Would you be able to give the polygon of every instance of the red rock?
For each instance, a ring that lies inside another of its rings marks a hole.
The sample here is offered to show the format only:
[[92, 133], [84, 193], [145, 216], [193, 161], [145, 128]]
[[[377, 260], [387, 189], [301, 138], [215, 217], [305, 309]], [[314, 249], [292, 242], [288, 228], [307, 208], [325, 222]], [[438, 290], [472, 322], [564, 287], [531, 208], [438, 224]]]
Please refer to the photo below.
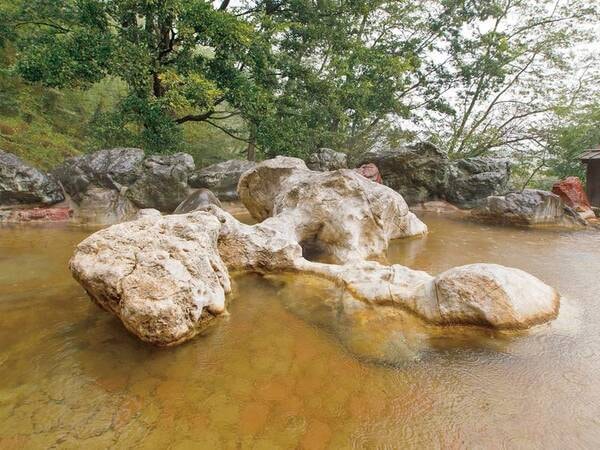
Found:
[[376, 165], [372, 163], [367, 163], [369, 164], [364, 164], [359, 167], [353, 170], [366, 178], [370, 180], [382, 184], [382, 178], [380, 174], [379, 170]]
[[8, 221], [13, 222], [58, 222], [67, 221], [71, 219], [73, 212], [72, 208], [64, 207], [50, 207], [48, 208], [38, 208], [18, 209], [12, 210], [8, 216]]
[[552, 193], [557, 195], [569, 206], [579, 213], [584, 218], [594, 218], [595, 215], [591, 208], [590, 204], [581, 181], [578, 177], [568, 177], [555, 183], [552, 188]]

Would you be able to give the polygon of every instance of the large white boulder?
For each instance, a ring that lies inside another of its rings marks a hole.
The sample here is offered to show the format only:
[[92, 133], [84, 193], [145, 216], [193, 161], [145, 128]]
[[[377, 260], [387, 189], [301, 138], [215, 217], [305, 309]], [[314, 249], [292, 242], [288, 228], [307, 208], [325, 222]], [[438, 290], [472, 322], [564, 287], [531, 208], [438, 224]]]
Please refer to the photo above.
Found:
[[210, 318], [225, 312], [225, 295], [231, 291], [228, 272], [219, 255], [217, 246], [220, 224], [217, 218], [204, 212], [197, 212], [186, 215], [159, 216], [153, 215], [143, 216], [137, 220], [116, 225], [95, 233], [79, 244], [70, 263], [70, 268], [75, 278], [99, 306], [119, 317], [127, 328], [142, 340], [159, 345], [173, 345], [184, 341], [195, 335]]
[[317, 172], [309, 170], [301, 159], [287, 157], [278, 157], [259, 164], [242, 175], [238, 187], [240, 198], [254, 218], [261, 221], [271, 216], [279, 220], [271, 222], [271, 226], [292, 237], [305, 248], [317, 242], [319, 251], [325, 260], [339, 264], [370, 259], [378, 259], [384, 256], [391, 239], [420, 235], [427, 233], [427, 227], [411, 212], [400, 194], [385, 186], [371, 181], [350, 170], [343, 169], [329, 172]]

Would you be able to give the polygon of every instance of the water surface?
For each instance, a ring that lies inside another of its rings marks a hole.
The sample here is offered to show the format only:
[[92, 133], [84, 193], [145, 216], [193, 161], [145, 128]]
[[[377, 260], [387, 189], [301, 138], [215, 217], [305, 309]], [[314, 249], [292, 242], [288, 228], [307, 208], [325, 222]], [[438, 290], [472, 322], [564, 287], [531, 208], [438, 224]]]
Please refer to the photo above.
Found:
[[93, 305], [70, 276], [66, 265], [75, 245], [93, 230], [63, 226], [0, 227], [0, 448], [300, 448], [597, 448], [600, 442], [600, 233], [533, 231], [466, 223], [448, 216], [423, 215], [431, 233], [425, 238], [394, 242], [388, 260], [435, 273], [466, 263], [491, 262], [522, 268], [558, 288], [565, 297], [559, 318], [553, 325], [515, 335], [476, 329], [451, 330], [429, 327], [408, 314], [389, 309], [374, 311], [322, 281], [306, 277], [244, 275], [236, 277], [229, 318], [217, 321], [203, 335], [180, 347], [160, 350], [147, 346], [128, 334], [119, 321]]

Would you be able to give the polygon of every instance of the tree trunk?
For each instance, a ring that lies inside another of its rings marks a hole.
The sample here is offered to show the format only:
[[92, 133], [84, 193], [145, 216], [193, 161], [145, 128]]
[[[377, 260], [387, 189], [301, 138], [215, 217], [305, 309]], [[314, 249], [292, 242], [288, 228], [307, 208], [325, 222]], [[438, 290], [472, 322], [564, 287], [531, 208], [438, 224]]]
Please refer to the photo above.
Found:
[[248, 145], [246, 149], [247, 160], [250, 161], [256, 161], [256, 135], [254, 127], [255, 126], [251, 126], [250, 135]]

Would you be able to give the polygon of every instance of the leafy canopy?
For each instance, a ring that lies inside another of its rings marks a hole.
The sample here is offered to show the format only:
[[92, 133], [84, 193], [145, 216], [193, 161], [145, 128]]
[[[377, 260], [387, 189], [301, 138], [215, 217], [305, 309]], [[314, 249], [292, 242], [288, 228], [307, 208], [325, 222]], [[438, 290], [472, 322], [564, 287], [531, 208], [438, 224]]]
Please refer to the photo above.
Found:
[[147, 150], [170, 151], [180, 143], [181, 134], [179, 125], [189, 121], [216, 120], [224, 116], [218, 105], [228, 105], [251, 121], [269, 104], [275, 80], [269, 68], [269, 47], [250, 24], [214, 7], [212, 3], [200, 0], [33, 0], [23, 4], [12, 16], [15, 27], [28, 27], [18, 42], [20, 54], [15, 70], [27, 81], [58, 88], [73, 87], [86, 87], [108, 76], [116, 76], [124, 80], [128, 87], [128, 93], [112, 116], [102, 118], [118, 128], [140, 129]]

